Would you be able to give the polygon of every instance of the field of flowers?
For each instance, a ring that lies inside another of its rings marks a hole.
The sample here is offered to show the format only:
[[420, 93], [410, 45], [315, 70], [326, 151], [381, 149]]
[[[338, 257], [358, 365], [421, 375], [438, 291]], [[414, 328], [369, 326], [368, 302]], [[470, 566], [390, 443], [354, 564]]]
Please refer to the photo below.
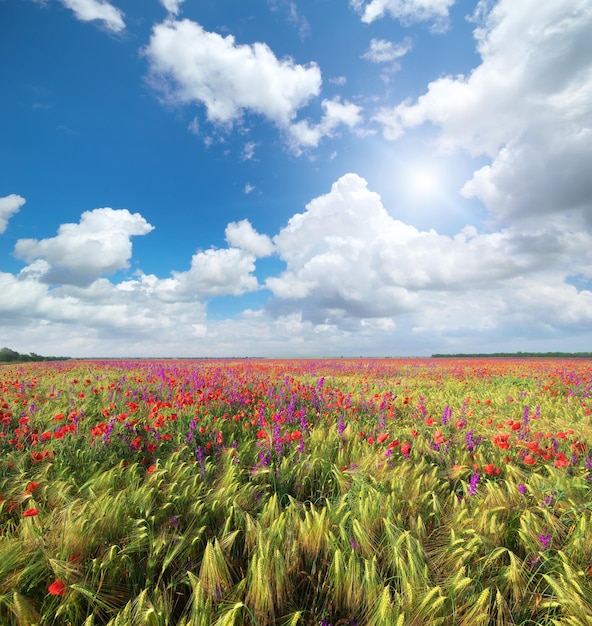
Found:
[[422, 359], [340, 360], [76, 361], [0, 366], [0, 625], [140, 626], [307, 625], [591, 625], [592, 617], [592, 360]]

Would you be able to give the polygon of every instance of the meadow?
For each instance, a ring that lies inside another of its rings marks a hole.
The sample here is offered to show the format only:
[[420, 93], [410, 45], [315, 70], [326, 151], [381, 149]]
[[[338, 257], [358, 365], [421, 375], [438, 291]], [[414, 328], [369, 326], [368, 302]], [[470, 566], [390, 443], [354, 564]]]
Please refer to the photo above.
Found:
[[587, 359], [483, 359], [88, 361], [14, 364], [0, 367], [0, 625], [142, 626], [303, 625], [331, 626], [536, 624], [573, 626], [592, 625], [592, 361]]

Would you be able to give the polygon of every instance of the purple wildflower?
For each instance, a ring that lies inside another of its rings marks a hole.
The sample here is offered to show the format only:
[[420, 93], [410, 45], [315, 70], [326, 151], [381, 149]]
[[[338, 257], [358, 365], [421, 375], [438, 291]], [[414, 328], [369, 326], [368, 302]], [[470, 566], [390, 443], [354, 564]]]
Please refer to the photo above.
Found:
[[342, 414], [339, 414], [338, 419], [338, 434], [341, 438], [345, 429], [345, 423], [344, 423]]
[[480, 480], [480, 475], [477, 473], [473, 473], [470, 479], [468, 487], [468, 495], [470, 496], [474, 496], [477, 490], [477, 486]]
[[542, 550], [547, 550], [550, 546], [552, 535], [546, 535], [542, 533], [540, 534], [539, 535], [539, 539], [541, 546]]
[[481, 441], [481, 437], [474, 438], [474, 431], [471, 429], [466, 433], [465, 438], [467, 448], [470, 453], [473, 453], [476, 447]]
[[554, 505], [557, 493], [555, 491], [545, 497], [544, 499], [543, 506], [545, 507], [549, 507]]

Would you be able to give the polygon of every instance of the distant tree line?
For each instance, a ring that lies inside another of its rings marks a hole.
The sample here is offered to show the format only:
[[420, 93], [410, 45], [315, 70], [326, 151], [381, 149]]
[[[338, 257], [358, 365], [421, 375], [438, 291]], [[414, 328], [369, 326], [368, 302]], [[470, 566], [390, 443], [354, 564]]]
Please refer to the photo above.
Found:
[[22, 354], [9, 348], [5, 347], [0, 350], [0, 363], [8, 363], [31, 362], [47, 361], [66, 360], [70, 359], [70, 357], [42, 356], [33, 352], [26, 354]]
[[592, 358], [592, 352], [523, 352], [520, 351], [516, 352], [477, 353], [440, 354], [431, 354], [432, 358], [455, 358], [478, 357], [511, 357], [515, 358], [530, 357], [544, 358], [547, 357], [570, 358]]

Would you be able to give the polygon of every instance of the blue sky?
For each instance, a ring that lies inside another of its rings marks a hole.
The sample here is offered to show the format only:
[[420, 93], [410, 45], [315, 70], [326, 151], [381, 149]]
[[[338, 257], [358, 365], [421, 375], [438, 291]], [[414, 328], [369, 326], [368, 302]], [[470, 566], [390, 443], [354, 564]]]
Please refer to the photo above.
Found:
[[317, 356], [428, 355], [435, 352], [591, 350], [592, 307], [592, 7], [587, 0], [315, 0], [201, 1], [193, 0], [0, 0], [0, 344], [19, 351], [76, 356]]

